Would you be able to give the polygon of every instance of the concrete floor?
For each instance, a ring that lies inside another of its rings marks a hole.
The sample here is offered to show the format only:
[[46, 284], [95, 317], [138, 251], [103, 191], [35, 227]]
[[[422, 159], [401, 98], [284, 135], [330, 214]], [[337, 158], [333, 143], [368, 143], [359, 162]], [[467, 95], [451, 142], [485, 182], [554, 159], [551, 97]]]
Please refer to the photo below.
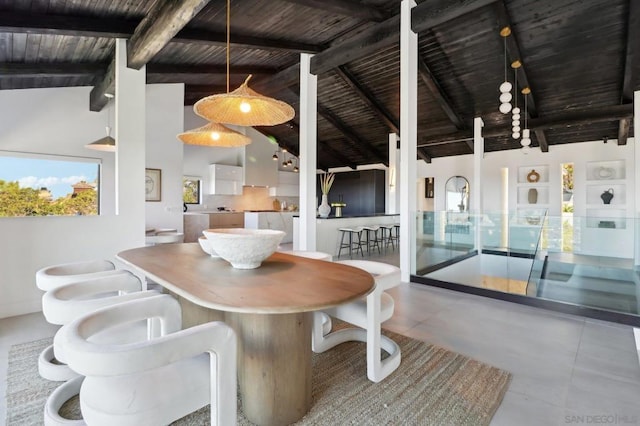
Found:
[[[384, 326], [390, 330], [452, 350], [511, 372], [513, 378], [505, 397], [493, 420], [491, 425], [553, 425], [601, 423], [618, 424], [640, 424], [640, 366], [631, 327], [582, 318], [486, 298], [415, 284], [404, 283], [390, 292], [396, 301], [395, 315]], [[5, 412], [7, 356], [11, 345], [52, 335], [57, 328], [46, 323], [41, 312], [0, 320], [0, 414]], [[394, 263], [394, 252], [376, 256], [376, 260]], [[5, 415], [0, 415], [0, 425], [5, 421]]]

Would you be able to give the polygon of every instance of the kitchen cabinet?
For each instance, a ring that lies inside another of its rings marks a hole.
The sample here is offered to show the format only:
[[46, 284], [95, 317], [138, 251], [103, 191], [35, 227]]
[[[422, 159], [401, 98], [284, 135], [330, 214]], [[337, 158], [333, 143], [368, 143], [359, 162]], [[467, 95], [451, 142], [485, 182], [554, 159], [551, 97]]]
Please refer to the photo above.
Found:
[[272, 187], [278, 185], [278, 162], [272, 160], [272, 156], [277, 147], [272, 144], [267, 138], [262, 135], [252, 136], [252, 143], [245, 146], [244, 151], [243, 184], [247, 186]]
[[209, 214], [209, 229], [222, 228], [244, 228], [244, 213], [240, 212], [223, 212], [221, 213], [213, 213]]
[[277, 186], [269, 188], [269, 196], [292, 196], [299, 197], [299, 173], [282, 171], [278, 171], [278, 179]]
[[219, 164], [211, 164], [209, 167], [209, 194], [214, 195], [242, 195], [243, 177], [243, 168], [239, 166], [235, 166]]
[[184, 227], [184, 243], [197, 242], [198, 238], [203, 235], [202, 232], [207, 229], [224, 228], [240, 228], [244, 227], [244, 213], [240, 212], [223, 212], [217, 213], [197, 212], [185, 213], [183, 217]]

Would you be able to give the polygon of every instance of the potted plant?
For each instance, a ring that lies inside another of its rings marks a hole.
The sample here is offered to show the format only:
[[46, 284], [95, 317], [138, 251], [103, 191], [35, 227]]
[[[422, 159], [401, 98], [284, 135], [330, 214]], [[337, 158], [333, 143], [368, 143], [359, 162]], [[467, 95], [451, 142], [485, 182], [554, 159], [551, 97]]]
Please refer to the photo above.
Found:
[[573, 194], [574, 183], [573, 172], [573, 164], [562, 164], [562, 181], [563, 197], [563, 201], [566, 202], [571, 201]]

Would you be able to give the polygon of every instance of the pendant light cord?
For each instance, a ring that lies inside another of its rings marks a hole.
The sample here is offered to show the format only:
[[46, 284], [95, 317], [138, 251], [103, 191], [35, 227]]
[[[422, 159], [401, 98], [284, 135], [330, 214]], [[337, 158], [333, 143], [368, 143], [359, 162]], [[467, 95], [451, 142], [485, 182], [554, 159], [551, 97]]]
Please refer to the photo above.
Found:
[[507, 54], [506, 37], [503, 37], [504, 51], [504, 80], [505, 82], [508, 81], [507, 78]]
[[227, 30], [226, 39], [226, 78], [227, 94], [230, 90], [230, 0], [227, 0], [226, 23]]

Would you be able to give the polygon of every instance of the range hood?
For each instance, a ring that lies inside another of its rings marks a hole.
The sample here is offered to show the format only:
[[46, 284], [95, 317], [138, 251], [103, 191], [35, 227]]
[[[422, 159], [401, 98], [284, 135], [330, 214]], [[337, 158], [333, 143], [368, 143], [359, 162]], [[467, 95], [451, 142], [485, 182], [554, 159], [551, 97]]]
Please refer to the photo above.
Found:
[[243, 186], [268, 187], [272, 187], [277, 185], [278, 181], [278, 162], [272, 159], [273, 152], [277, 150], [277, 146], [272, 141], [262, 134], [250, 127], [245, 128], [247, 136], [251, 138], [252, 142], [244, 147], [243, 152]]

